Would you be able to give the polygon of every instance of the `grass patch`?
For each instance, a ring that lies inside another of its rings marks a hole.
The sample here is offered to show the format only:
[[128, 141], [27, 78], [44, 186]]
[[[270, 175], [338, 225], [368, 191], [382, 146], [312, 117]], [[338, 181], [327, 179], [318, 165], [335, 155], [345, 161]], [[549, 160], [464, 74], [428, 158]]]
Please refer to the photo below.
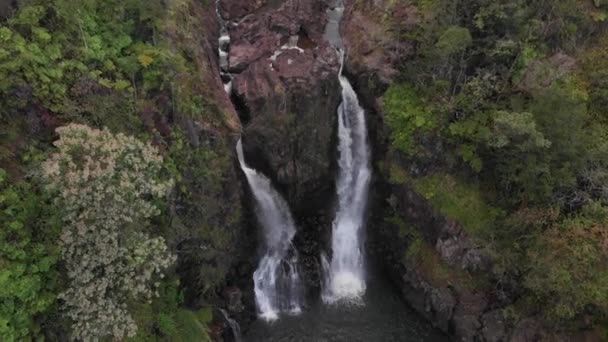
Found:
[[502, 210], [492, 207], [486, 203], [480, 191], [476, 186], [463, 182], [452, 176], [444, 174], [438, 174], [420, 178], [413, 180], [414, 188], [445, 216], [455, 220], [462, 224], [465, 230], [474, 236], [478, 236], [491, 229], [495, 222], [502, 214]]
[[175, 316], [175, 320], [177, 328], [177, 332], [169, 337], [169, 341], [181, 342], [179, 341], [187, 342], [192, 341], [211, 342], [208, 332], [207, 326], [212, 321], [212, 313], [210, 308], [206, 308], [198, 311], [192, 311], [184, 309], [179, 309]]
[[389, 182], [394, 185], [401, 185], [406, 183], [409, 178], [409, 175], [407, 171], [402, 167], [396, 163], [391, 163], [389, 169]]

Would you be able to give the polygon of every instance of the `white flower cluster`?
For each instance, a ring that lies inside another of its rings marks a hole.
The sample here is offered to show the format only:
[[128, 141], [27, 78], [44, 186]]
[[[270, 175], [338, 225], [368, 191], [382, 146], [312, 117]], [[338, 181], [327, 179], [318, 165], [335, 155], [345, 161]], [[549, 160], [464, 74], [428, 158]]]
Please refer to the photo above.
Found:
[[107, 335], [115, 339], [136, 335], [137, 327], [128, 310], [127, 301], [134, 299], [150, 300], [155, 293], [155, 279], [163, 276], [163, 271], [175, 262], [175, 258], [168, 250], [163, 237], [152, 238], [143, 231], [148, 219], [160, 212], [149, 200], [164, 197], [173, 185], [171, 181], [159, 181], [163, 160], [155, 147], [123, 134], [112, 134], [108, 129], [96, 130], [84, 125], [71, 124], [57, 129], [60, 139], [54, 143], [58, 150], [43, 164], [43, 173], [49, 190], [57, 192], [59, 204], [64, 212], [64, 226], [61, 237], [63, 257], [70, 281], [69, 289], [60, 295], [65, 302], [68, 316], [73, 322], [72, 337], [77, 340], [94, 341]]

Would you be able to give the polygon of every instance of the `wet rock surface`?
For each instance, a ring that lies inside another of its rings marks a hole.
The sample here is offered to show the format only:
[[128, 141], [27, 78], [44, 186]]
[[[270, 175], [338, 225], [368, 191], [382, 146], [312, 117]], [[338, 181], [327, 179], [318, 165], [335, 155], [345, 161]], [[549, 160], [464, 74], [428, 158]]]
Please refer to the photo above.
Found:
[[222, 17], [229, 20], [233, 20], [239, 18], [256, 10], [266, 5], [270, 1], [266, 0], [250, 0], [252, 1], [244, 0], [220, 0], [219, 3], [219, 7], [220, 13]]
[[[337, 78], [340, 62], [335, 50], [323, 39], [326, 4], [322, 1], [301, 1], [289, 0], [270, 4], [257, 12], [259, 1], [242, 1], [238, 13], [226, 15], [230, 18], [239, 17], [246, 8], [248, 13], [228, 26], [232, 40], [229, 53], [229, 69], [234, 75], [233, 87], [235, 100], [242, 112], [247, 114], [243, 135], [243, 142], [246, 158], [249, 164], [269, 176], [285, 194], [290, 204], [300, 210], [304, 207], [315, 207], [307, 199], [321, 192], [328, 195], [333, 183], [334, 135], [337, 108], [340, 101], [340, 89]], [[225, 4], [223, 9], [233, 8]]]

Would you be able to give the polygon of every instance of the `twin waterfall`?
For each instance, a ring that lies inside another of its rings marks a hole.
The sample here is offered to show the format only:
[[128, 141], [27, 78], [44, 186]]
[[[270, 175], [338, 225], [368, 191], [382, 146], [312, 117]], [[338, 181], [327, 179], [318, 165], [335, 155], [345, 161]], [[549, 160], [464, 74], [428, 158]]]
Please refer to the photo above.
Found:
[[323, 297], [324, 302], [331, 303], [344, 300], [350, 302], [357, 301], [365, 291], [365, 280], [362, 248], [363, 228], [365, 220], [369, 184], [371, 176], [369, 149], [367, 143], [367, 133], [365, 119], [365, 113], [358, 101], [357, 96], [347, 78], [343, 76], [342, 71], [344, 60], [342, 55], [342, 65], [339, 78], [342, 89], [342, 102], [338, 109], [339, 163], [339, 172], [337, 182], [338, 209], [333, 223], [332, 236], [332, 249], [333, 255], [331, 260], [328, 264], [325, 255], [321, 256], [324, 270]]
[[[371, 179], [370, 158], [364, 112], [350, 83], [342, 74], [342, 69], [339, 76], [342, 92], [342, 102], [338, 109], [339, 161], [339, 172], [337, 180], [338, 209], [333, 223], [332, 236], [332, 259], [328, 262], [325, 256], [321, 256], [324, 274], [322, 297], [325, 303], [334, 303], [343, 301], [357, 302], [366, 291], [362, 240], [370, 177]], [[265, 252], [254, 274], [254, 284], [257, 309], [260, 317], [269, 321], [277, 319], [280, 312], [295, 314], [301, 312], [302, 294], [297, 263], [297, 253], [292, 245], [292, 239], [297, 231], [287, 203], [273, 187], [269, 179], [247, 166], [244, 159], [242, 144], [240, 139], [236, 147], [240, 165], [247, 179], [256, 203], [256, 213], [263, 230]]]
[[[344, 50], [339, 33], [339, 24], [344, 8], [341, 1], [336, 1], [337, 5], [328, 11], [329, 23], [326, 30], [326, 38], [336, 49], [342, 59], [339, 78], [342, 89], [342, 102], [338, 108], [339, 170], [336, 182], [338, 205], [332, 228], [331, 258], [321, 255], [323, 274], [322, 300], [326, 303], [359, 303], [366, 289], [363, 250], [364, 227], [369, 185], [371, 177], [370, 159], [364, 110], [360, 106], [357, 96], [347, 78], [343, 75], [344, 59]], [[273, 187], [270, 180], [260, 173], [248, 167], [244, 159], [242, 144], [240, 139], [237, 145], [238, 158], [255, 200], [257, 217], [262, 229], [264, 253], [253, 276], [256, 303], [259, 316], [268, 321], [277, 320], [279, 313], [296, 314], [300, 312], [303, 301], [303, 296], [298, 269], [297, 252], [291, 243], [297, 230], [287, 203]], [[222, 20], [223, 28], [219, 43], [220, 63], [227, 93], [231, 90], [231, 76], [226, 72], [227, 56], [227, 47], [230, 40]]]
[[277, 320], [279, 312], [286, 312], [296, 314], [301, 311], [302, 292], [300, 288], [300, 281], [297, 262], [297, 253], [291, 243], [296, 231], [295, 225], [287, 203], [273, 187], [269, 179], [263, 175], [248, 167], [244, 159], [242, 144], [240, 139], [237, 144], [237, 152], [240, 165], [245, 174], [255, 200], [257, 217], [263, 229], [265, 253], [254, 273], [254, 289], [257, 308], [260, 317], [268, 321]]

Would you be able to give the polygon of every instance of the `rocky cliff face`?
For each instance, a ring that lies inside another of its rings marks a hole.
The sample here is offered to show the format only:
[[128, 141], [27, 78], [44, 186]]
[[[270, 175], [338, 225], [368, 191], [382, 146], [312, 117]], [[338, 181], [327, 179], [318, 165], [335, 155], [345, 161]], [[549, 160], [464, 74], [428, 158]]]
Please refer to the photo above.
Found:
[[307, 288], [314, 292], [320, 286], [320, 266], [317, 259], [324, 239], [323, 232], [330, 232], [328, 217], [324, 212], [332, 204], [327, 200], [333, 198], [334, 188], [336, 111], [341, 99], [341, 90], [338, 80], [340, 62], [335, 51], [323, 37], [326, 23], [326, 3], [320, 0], [310, 1], [286, 0], [220, 0], [219, 7], [221, 16], [226, 22], [231, 39], [228, 57], [228, 69], [233, 77], [232, 100], [240, 114], [243, 125], [242, 136], [245, 156], [248, 163], [268, 176], [288, 201], [300, 228], [294, 242], [299, 251]]
[[[371, 219], [375, 229], [369, 232], [373, 252], [381, 256], [405, 299], [417, 312], [458, 341], [533, 341], [545, 339], [566, 340], [584, 336], [557, 336], [549, 334], [543, 327], [541, 321], [533, 317], [506, 320], [504, 309], [514, 301], [509, 283], [489, 291], [482, 283], [492, 277], [493, 261], [467, 234], [459, 223], [438, 213], [428, 201], [407, 184], [393, 184], [388, 181], [392, 164], [414, 174], [425, 171], [388, 150], [388, 132], [384, 123], [379, 99], [396, 74], [397, 62], [405, 60], [414, 52], [414, 46], [402, 37], [419, 22], [418, 9], [408, 2], [373, 0], [347, 0], [341, 29], [347, 53], [346, 70], [367, 110], [369, 131], [374, 153], [375, 175]], [[324, 213], [329, 198], [333, 198], [336, 110], [340, 100], [340, 88], [337, 77], [340, 63], [334, 50], [323, 38], [328, 4], [321, 0], [301, 1], [291, 0], [219, 0], [221, 16], [227, 21], [231, 40], [228, 69], [234, 76], [232, 99], [241, 117], [244, 148], [248, 163], [268, 175], [286, 196], [299, 221], [300, 230], [295, 241], [301, 254], [309, 287], [318, 286], [319, 272], [317, 259], [324, 232], [330, 231], [328, 217]], [[419, 236], [428, 248], [423, 250], [423, 260], [405, 257], [416, 247], [412, 235]], [[231, 108], [223, 94], [216, 94], [229, 113]], [[404, 233], [403, 222], [416, 228], [412, 234]], [[213, 84], [220, 90], [218, 73], [213, 76]], [[387, 216], [396, 220], [387, 222]]]
[[339, 63], [335, 52], [323, 38], [326, 5], [321, 1], [244, 1], [224, 0], [220, 2], [223, 16], [231, 21], [229, 29], [232, 40], [229, 53], [229, 71], [234, 74], [234, 99], [240, 110], [245, 124], [243, 134], [244, 150], [249, 163], [269, 175], [286, 194], [289, 202], [296, 211], [313, 211], [318, 209], [318, 201], [311, 201], [314, 197], [330, 193], [333, 182], [332, 171], [335, 112], [340, 100], [340, 89], [337, 78]]
[[[380, 98], [396, 74], [397, 60], [406, 61], [415, 49], [407, 40], [400, 40], [408, 30], [414, 29], [419, 20], [417, 8], [410, 3], [379, 0], [348, 0], [342, 30], [349, 57], [345, 67], [367, 109], [371, 140], [373, 144], [376, 175], [374, 189], [371, 218], [375, 228], [369, 232], [372, 251], [383, 259], [395, 283], [411, 307], [456, 341], [518, 341], [549, 341], [594, 340], [593, 333], [562, 334], [544, 326], [542, 319], [535, 317], [507, 317], [505, 309], [518, 297], [511, 283], [503, 283], [496, 287], [488, 288], [495, 275], [494, 260], [465, 231], [459, 223], [439, 213], [437, 209], [412, 187], [405, 182], [391, 182], [391, 169], [407, 170], [408, 174], [421, 174], [439, 165], [420, 165], [389, 149], [388, 130], [384, 123]], [[428, 148], [441, 155], [441, 145]], [[419, 258], [411, 257], [416, 252]]]
[[[209, 100], [204, 105], [205, 115], [199, 117], [188, 114], [177, 105], [156, 105], [151, 115], [145, 122], [149, 129], [159, 131], [156, 143], [167, 148], [180, 175], [169, 205], [169, 242], [179, 256], [177, 268], [186, 292], [186, 300], [189, 305], [196, 306], [201, 297], [214, 297], [213, 289], [225, 276], [230, 284], [237, 277], [230, 274], [231, 268], [241, 260], [246, 260], [250, 256], [245, 248], [238, 248], [248, 240], [241, 200], [244, 196], [237, 169], [232, 158], [237, 137], [241, 127], [238, 117], [229, 97], [223, 90], [217, 55], [217, 39], [220, 28], [213, 6], [206, 6], [196, 1], [173, 5], [168, 8], [166, 39], [173, 50], [190, 57], [197, 73], [176, 76], [174, 94], [159, 94], [151, 103], [155, 104], [162, 103], [162, 97], [204, 98]], [[189, 24], [188, 31], [183, 31], [181, 23], [186, 20]], [[209, 283], [212, 278], [217, 283]]]

